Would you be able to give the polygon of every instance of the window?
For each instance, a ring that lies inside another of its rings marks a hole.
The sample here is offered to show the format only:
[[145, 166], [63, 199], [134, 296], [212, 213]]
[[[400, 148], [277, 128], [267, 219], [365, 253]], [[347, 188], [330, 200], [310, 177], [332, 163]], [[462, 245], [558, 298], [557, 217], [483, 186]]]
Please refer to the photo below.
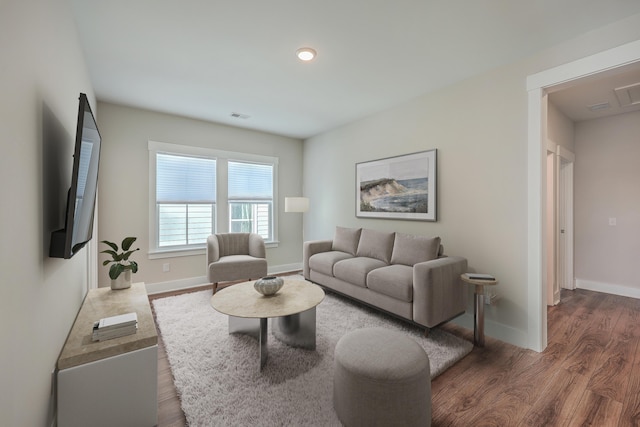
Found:
[[156, 153], [156, 208], [158, 229], [157, 234], [157, 244], [159, 248], [199, 245], [206, 243], [206, 239], [215, 229], [216, 175], [216, 159], [193, 157], [164, 153]]
[[251, 232], [260, 234], [266, 242], [273, 240], [272, 232], [273, 192], [273, 164], [259, 164], [243, 162], [229, 161], [228, 166], [229, 232]]
[[268, 247], [277, 245], [276, 206], [277, 158], [178, 145], [149, 141], [150, 198], [149, 229], [150, 242], [149, 257], [154, 258], [203, 253], [207, 237], [215, 232], [255, 232], [263, 237]]

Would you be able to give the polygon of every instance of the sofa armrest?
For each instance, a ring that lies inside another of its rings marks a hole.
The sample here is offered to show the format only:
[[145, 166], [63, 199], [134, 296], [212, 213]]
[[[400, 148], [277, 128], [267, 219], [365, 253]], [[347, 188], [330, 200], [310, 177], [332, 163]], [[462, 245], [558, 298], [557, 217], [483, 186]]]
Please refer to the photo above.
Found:
[[467, 294], [465, 285], [459, 276], [467, 271], [467, 262], [466, 258], [455, 256], [450, 256], [415, 264], [413, 268], [413, 320], [417, 323], [429, 327], [433, 327], [462, 313], [466, 310], [467, 302]]
[[333, 240], [316, 240], [314, 241], [310, 241], [304, 242], [303, 247], [303, 274], [305, 279], [309, 280], [310, 273], [309, 264], [309, 258], [315, 254], [323, 252], [331, 251], [332, 245]]

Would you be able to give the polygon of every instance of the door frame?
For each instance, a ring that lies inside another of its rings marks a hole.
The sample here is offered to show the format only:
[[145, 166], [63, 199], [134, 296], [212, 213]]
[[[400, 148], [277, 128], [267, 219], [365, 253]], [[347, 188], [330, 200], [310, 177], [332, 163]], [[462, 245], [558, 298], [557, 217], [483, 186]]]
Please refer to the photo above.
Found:
[[546, 115], [548, 91], [556, 86], [634, 63], [640, 62], [640, 39], [596, 54], [534, 74], [527, 77], [526, 86], [528, 94], [527, 193], [528, 206], [527, 211], [527, 269], [528, 323], [527, 327], [528, 347], [533, 350], [541, 352], [547, 347], [546, 273], [545, 251], [546, 239], [543, 222], [546, 206], [546, 190], [545, 186], [546, 164]]
[[559, 302], [558, 271], [558, 258], [559, 260], [558, 243], [559, 238], [558, 231], [558, 202], [559, 184], [557, 144], [547, 138], [545, 187], [546, 195], [545, 223], [544, 230], [546, 239], [545, 254], [546, 270], [547, 290], [546, 305], [551, 306], [555, 305]]
[[546, 198], [545, 231], [547, 240], [545, 248], [546, 252], [547, 306], [557, 305], [560, 301], [560, 292], [561, 288], [573, 289], [573, 181], [573, 163], [575, 156], [572, 152], [548, 138], [546, 147]]
[[561, 146], [558, 146], [557, 153], [558, 164], [557, 223], [558, 242], [557, 251], [557, 268], [556, 277], [559, 289], [575, 289], [574, 270], [574, 208], [573, 204], [574, 192], [574, 166], [575, 154]]

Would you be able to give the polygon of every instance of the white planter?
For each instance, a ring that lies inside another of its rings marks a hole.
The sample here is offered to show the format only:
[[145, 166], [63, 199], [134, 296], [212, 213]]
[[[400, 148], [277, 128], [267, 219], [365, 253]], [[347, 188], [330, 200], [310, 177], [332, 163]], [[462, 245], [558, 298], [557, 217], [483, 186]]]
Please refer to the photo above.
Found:
[[111, 289], [114, 290], [126, 289], [131, 287], [131, 270], [126, 270], [120, 274], [117, 279], [111, 281]]

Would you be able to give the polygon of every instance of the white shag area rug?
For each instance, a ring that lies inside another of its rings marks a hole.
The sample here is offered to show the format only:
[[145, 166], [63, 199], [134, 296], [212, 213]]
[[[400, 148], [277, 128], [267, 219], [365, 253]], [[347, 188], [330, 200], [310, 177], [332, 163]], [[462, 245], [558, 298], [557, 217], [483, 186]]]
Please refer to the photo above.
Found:
[[159, 329], [164, 341], [175, 383], [187, 421], [190, 426], [340, 426], [332, 404], [333, 370], [333, 354], [336, 343], [347, 332], [364, 327], [383, 327], [398, 330], [408, 335], [425, 348], [430, 360], [432, 378], [438, 375], [470, 352], [473, 347], [471, 343], [435, 328], [426, 339], [421, 329], [329, 293], [317, 308], [316, 351], [288, 347], [276, 339], [269, 328], [267, 365], [259, 371], [259, 352], [257, 340], [245, 335], [228, 335], [228, 317], [215, 311], [210, 305], [211, 290], [153, 300]]

